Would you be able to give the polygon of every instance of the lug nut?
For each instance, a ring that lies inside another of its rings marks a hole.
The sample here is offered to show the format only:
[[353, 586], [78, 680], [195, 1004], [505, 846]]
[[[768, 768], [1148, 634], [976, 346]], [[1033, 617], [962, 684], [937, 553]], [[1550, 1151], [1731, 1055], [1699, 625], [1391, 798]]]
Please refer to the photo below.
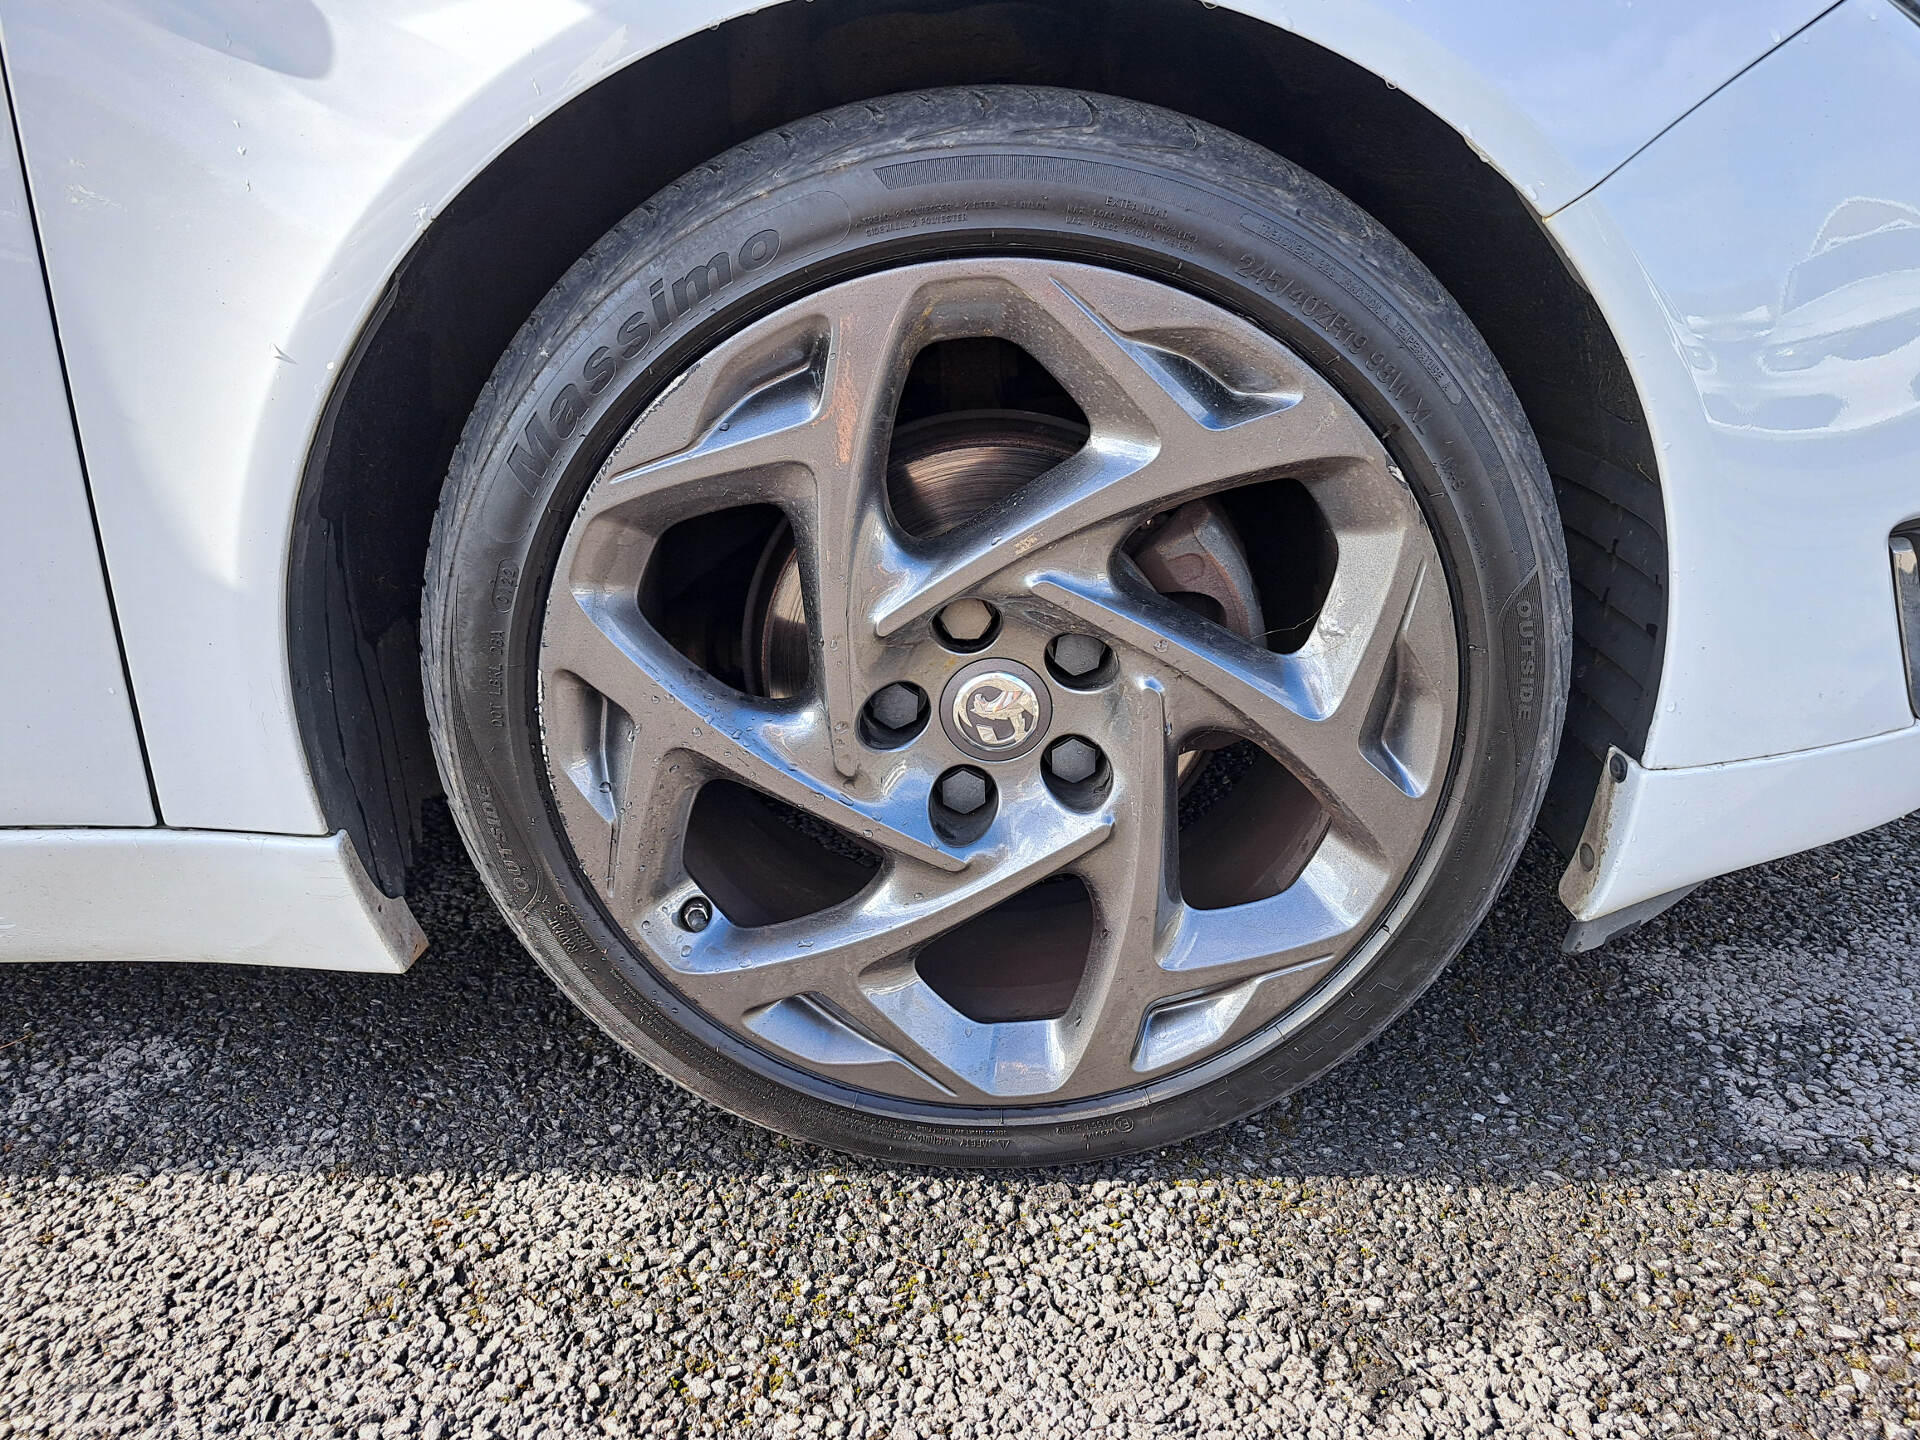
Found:
[[987, 802], [989, 794], [989, 780], [980, 772], [964, 767], [948, 771], [939, 781], [938, 796], [942, 806], [958, 815], [969, 815], [981, 809]]
[[964, 644], [970, 644], [984, 639], [992, 629], [995, 619], [995, 611], [984, 602], [976, 599], [963, 599], [948, 604], [938, 615], [939, 626], [949, 639]]
[[713, 916], [713, 906], [704, 896], [695, 896], [683, 904], [678, 914], [678, 924], [685, 930], [695, 933], [703, 931], [710, 926]]
[[1070, 678], [1083, 678], [1091, 675], [1101, 667], [1107, 656], [1107, 647], [1094, 636], [1076, 633], [1058, 635], [1049, 646], [1049, 656], [1056, 669], [1063, 675]]
[[921, 707], [921, 696], [912, 686], [894, 682], [882, 688], [870, 700], [869, 707], [872, 718], [879, 725], [890, 730], [904, 730], [910, 728], [919, 718]]
[[1098, 750], [1091, 743], [1076, 737], [1068, 737], [1057, 742], [1046, 752], [1047, 767], [1057, 779], [1067, 783], [1079, 783], [1091, 777], [1097, 770], [1100, 758]]

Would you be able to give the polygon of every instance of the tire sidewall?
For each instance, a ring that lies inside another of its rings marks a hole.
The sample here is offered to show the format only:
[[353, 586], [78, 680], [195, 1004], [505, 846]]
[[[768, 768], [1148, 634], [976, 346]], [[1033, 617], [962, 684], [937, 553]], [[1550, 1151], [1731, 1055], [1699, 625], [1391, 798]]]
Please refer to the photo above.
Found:
[[[1413, 258], [1360, 211], [1290, 165], [1233, 137], [1146, 107], [1103, 100], [1102, 126], [1088, 128], [1078, 97], [1022, 90], [974, 128], [937, 123], [937, 94], [818, 117], [813, 128], [753, 142], [664, 193], [613, 231], [561, 282], [502, 361], [460, 443], [438, 519], [426, 601], [427, 685], [438, 753], [455, 815], [483, 876], [523, 940], [575, 1001], [642, 1058], [721, 1106], [790, 1134], [887, 1158], [947, 1163], [1043, 1164], [1162, 1145], [1242, 1116], [1305, 1083], [1364, 1044], [1415, 999], [1478, 924], [1514, 863], [1546, 784], [1564, 702], [1570, 630], [1564, 563], [1542, 464], [1508, 385], [1472, 327]], [[649, 968], [574, 866], [547, 785], [536, 707], [538, 639], [553, 564], [579, 501], [613, 444], [655, 394], [719, 339], [802, 294], [874, 269], [971, 253], [1051, 257], [1123, 268], [1187, 289], [1252, 320], [1310, 361], [1375, 428], [1420, 500], [1446, 567], [1461, 639], [1461, 704], [1449, 787], [1415, 873], [1371, 940], [1283, 1025], [1209, 1063], [1219, 1076], [1159, 1099], [1145, 1088], [1089, 1103], [933, 1125], [915, 1109], [787, 1067], [709, 1021]], [[1186, 136], [1183, 152], [1142, 144]], [[1052, 108], [1079, 124], [1040, 125]]]

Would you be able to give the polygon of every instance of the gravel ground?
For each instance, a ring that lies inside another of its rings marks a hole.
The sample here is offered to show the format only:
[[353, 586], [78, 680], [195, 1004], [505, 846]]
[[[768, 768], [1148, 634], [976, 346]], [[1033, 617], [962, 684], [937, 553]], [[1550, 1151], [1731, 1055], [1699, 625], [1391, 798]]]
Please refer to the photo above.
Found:
[[607, 1434], [1537, 1436], [1688, 1434], [1905, 1436], [1920, 1419], [1920, 965], [1917, 819], [1854, 840], [1714, 884], [1631, 940], [1580, 958], [1559, 956], [1552, 858], [1537, 846], [1478, 941], [1384, 1041], [1309, 1092], [1207, 1140], [1127, 1161], [1012, 1177], [894, 1169], [808, 1150], [712, 1111], [625, 1058], [560, 999], [495, 918], [441, 823], [430, 845], [429, 955], [403, 979], [185, 967], [0, 968], [0, 1435], [315, 1433], [364, 1437]]

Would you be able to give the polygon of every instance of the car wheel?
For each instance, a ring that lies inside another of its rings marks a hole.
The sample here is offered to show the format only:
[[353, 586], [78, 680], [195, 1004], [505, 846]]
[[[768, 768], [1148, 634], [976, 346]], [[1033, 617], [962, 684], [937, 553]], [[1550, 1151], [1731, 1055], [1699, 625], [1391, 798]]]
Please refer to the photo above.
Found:
[[1185, 117], [1108, 97], [1008, 88], [917, 93], [833, 111], [739, 146], [641, 206], [564, 277], [502, 359], [464, 431], [437, 518], [424, 610], [429, 714], [452, 809], [483, 875], [520, 935], [569, 995], [634, 1053], [718, 1105], [789, 1134], [878, 1157], [940, 1163], [1041, 1164], [1166, 1144], [1248, 1114], [1352, 1055], [1418, 995], [1482, 919], [1533, 823], [1562, 719], [1571, 631], [1565, 557], [1545, 471], [1515, 397], [1471, 323], [1411, 255], [1356, 207], [1282, 158]]

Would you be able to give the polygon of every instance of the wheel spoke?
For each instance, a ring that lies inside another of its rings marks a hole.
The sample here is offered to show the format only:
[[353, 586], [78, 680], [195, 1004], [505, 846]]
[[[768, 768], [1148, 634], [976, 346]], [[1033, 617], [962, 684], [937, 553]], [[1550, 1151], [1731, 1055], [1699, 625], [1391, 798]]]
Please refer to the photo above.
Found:
[[[567, 709], [568, 718], [595, 731], [590, 740], [564, 755], [555, 753], [550, 732], [548, 761], [553, 773], [553, 792], [582, 866], [624, 922], [631, 922], [654, 904], [662, 890], [682, 871], [680, 853], [692, 800], [710, 770], [692, 752], [654, 750], [651, 737], [627, 730], [623, 735], [599, 703], [583, 703], [577, 695]], [[551, 687], [565, 683], [565, 673], [550, 675], [548, 713], [555, 713]]]
[[1342, 538], [1342, 559], [1313, 631], [1299, 652], [1299, 662], [1310, 674], [1323, 709], [1357, 717], [1369, 707], [1387, 679], [1395, 644], [1409, 628], [1416, 607], [1439, 608], [1446, 604], [1437, 556], [1426, 533], [1410, 528], [1404, 530], [1352, 534]]
[[1323, 979], [1332, 960], [1357, 937], [1366, 914], [1349, 909], [1352, 878], [1332, 855], [1318, 857], [1290, 887], [1269, 899], [1221, 910], [1203, 911], [1176, 905], [1152, 952], [1129, 953], [1126, 963], [1116, 966], [1078, 1029], [1085, 1035], [1072, 1076], [1073, 1089], [1090, 1093], [1120, 1088], [1273, 1015]]
[[1088, 418], [1091, 433], [1083, 450], [1025, 488], [1006, 505], [974, 519], [944, 539], [936, 558], [882, 601], [877, 630], [888, 636], [969, 590], [1021, 588], [1005, 574], [1045, 563], [1096, 571], [1130, 531], [1150, 514], [1243, 480], [1306, 470], [1325, 475], [1386, 463], [1379, 442], [1331, 388], [1244, 323], [1173, 291], [1160, 292], [1158, 307], [1144, 310], [1121, 295], [1111, 301], [1135, 329], [1160, 338], [1177, 334], [1193, 354], [1124, 331], [1044, 268], [1019, 267], [1020, 297], [1046, 318], [1029, 341], [1043, 360], [1053, 359]]
[[1364, 881], [1374, 878], [1370, 869], [1355, 871], [1365, 861], [1334, 846], [1314, 858], [1293, 885], [1268, 899], [1220, 910], [1187, 910], [1164, 958], [1158, 998], [1194, 990], [1215, 988], [1330, 958], [1344, 947], [1370, 912], [1369, 904], [1355, 904], [1355, 895], [1365, 893]]
[[1133, 517], [1154, 501], [1151, 484], [1144, 479], [1152, 461], [1150, 450], [1095, 437], [1079, 452], [1034, 481], [1006, 505], [972, 519], [941, 539], [932, 558], [913, 569], [878, 605], [874, 627], [881, 636], [892, 635], [967, 593], [1018, 590], [1019, 585], [998, 579], [1009, 568], [1032, 564], [1041, 555], [1054, 556], [1070, 541], [1080, 540], [1076, 558], [1094, 563], [1115, 549], [1136, 522]]
[[[827, 304], [778, 318], [739, 340], [733, 352], [698, 367], [655, 404], [615, 454], [582, 507], [585, 520], [647, 513], [647, 532], [655, 541], [674, 520], [736, 504], [771, 501], [786, 510], [793, 524], [806, 602], [814, 688], [829, 717], [829, 744], [834, 770], [852, 778], [863, 760], [854, 721], [864, 697], [862, 678], [881, 646], [872, 619], [874, 598], [904, 566], [884, 502], [886, 458], [897, 395], [918, 342], [917, 282], [907, 279], [860, 289], [856, 303]], [[621, 569], [619, 547], [636, 544], [630, 524], [586, 530], [575, 550], [573, 571], [602, 576]]]
[[863, 758], [855, 721], [866, 691], [863, 679], [884, 647], [873, 621], [874, 596], [904, 562], [885, 507], [885, 479], [888, 447], [899, 388], [912, 359], [913, 318], [908, 288], [868, 292], [861, 305], [836, 309], [830, 318], [819, 412], [809, 437], [808, 456], [814, 482], [809, 505], [795, 513], [795, 531], [805, 588], [815, 692], [827, 710], [834, 766], [843, 776], [857, 775]]
[[[1370, 915], [1379, 875], [1368, 859], [1335, 843], [1324, 847], [1291, 886], [1268, 899], [1219, 910], [1196, 910], [1179, 902], [1148, 864], [1135, 866], [1140, 889], [1153, 891], [1151, 914], [1142, 900], [1119, 933], [1104, 937], [1093, 959], [1099, 970], [1063, 1023], [1076, 1042], [1071, 1084], [1076, 1091], [1096, 1093], [1137, 1082], [1141, 1075], [1185, 1057], [1197, 1043], [1216, 1043], [1232, 1028], [1243, 1028], [1256, 1016], [1269, 1015], [1323, 979], [1327, 964], [1352, 942]], [[1095, 867], [1105, 854], [1080, 867], [1095, 887]]]
[[1052, 829], [989, 857], [960, 874], [907, 862], [896, 863], [858, 896], [842, 904], [793, 921], [747, 929], [718, 925], [701, 936], [683, 970], [725, 989], [728, 1005], [744, 1010], [792, 995], [815, 991], [837, 997], [847, 981], [938, 936], [1070, 864], [1107, 841], [1111, 826], [1105, 819], [1062, 818]]
[[1174, 500], [1246, 474], [1283, 472], [1309, 463], [1368, 462], [1384, 457], [1377, 440], [1356, 414], [1317, 374], [1248, 323], [1171, 288], [1145, 294], [1102, 277], [1069, 282], [1052, 275], [1029, 278], [1026, 289], [1125, 401], [1115, 405], [1098, 389], [1086, 385], [1083, 405], [1094, 432], [1153, 441], [1162, 501]]
[[683, 989], [715, 1017], [734, 1024], [783, 1000], [806, 996], [823, 1002], [872, 1041], [953, 1090], [974, 1088], [954, 1050], [956, 1029], [976, 1028], [924, 994], [902, 1005], [900, 991], [928, 989], [912, 970], [912, 951], [1101, 848], [1112, 833], [1109, 819], [1056, 812], [1048, 826], [1028, 827], [958, 875], [904, 860], [891, 862], [876, 881], [856, 897], [816, 914], [765, 927], [739, 928], [721, 919], [686, 944], [687, 954], [672, 962]]
[[1327, 810], [1384, 856], [1401, 857], [1423, 832], [1428, 807], [1420, 796], [1410, 796], [1367, 754], [1366, 727], [1400, 621], [1422, 588], [1422, 565], [1396, 565], [1386, 595], [1379, 598], [1375, 622], [1358, 643], [1329, 647], [1333, 655], [1290, 656], [1267, 651], [1152, 592], [1052, 573], [1034, 582], [1034, 594], [1133, 650], [1150, 671], [1166, 677], [1176, 724], [1186, 735], [1216, 730], [1254, 740], [1309, 787]]
[[604, 515], [643, 512], [656, 535], [679, 519], [740, 503], [793, 499], [802, 494], [809, 474], [808, 457], [821, 406], [820, 369], [815, 349], [777, 350], [765, 357], [762, 369], [743, 378], [739, 368], [716, 364], [696, 368], [654, 403], [609, 460], [582, 503], [579, 524], [590, 524]]
[[1130, 1066], [1145, 1001], [1161, 993], [1159, 971], [1164, 945], [1182, 910], [1171, 865], [1176, 850], [1173, 759], [1168, 746], [1164, 692], [1156, 681], [1142, 684], [1129, 709], [1129, 726], [1110, 754], [1117, 782], [1109, 806], [1116, 816], [1116, 840], [1075, 867], [1094, 899], [1096, 936], [1079, 993], [1060, 1025], [1073, 1055], [1072, 1076], [1076, 1088], [1109, 1089], [1131, 1083]]
[[635, 762], [656, 765], [667, 755], [682, 751], [701, 757], [712, 771], [726, 774], [862, 840], [937, 869], [957, 871], [967, 864], [934, 835], [923, 800], [906, 796], [897, 782], [863, 797], [823, 780], [829, 766], [823, 735], [826, 721], [819, 709], [758, 701], [734, 691], [671, 651], [646, 625], [632, 601], [589, 594], [575, 597], [577, 604], [549, 606], [545, 668], [568, 672], [621, 707], [635, 723]]
[[[1272, 1019], [1326, 979], [1335, 960], [1358, 940], [1376, 911], [1377, 875], [1363, 858], [1358, 861], [1367, 874], [1358, 893], [1345, 863], [1352, 859], [1336, 841], [1328, 843], [1290, 887], [1271, 898], [1218, 911], [1185, 910], [1152, 987], [1141, 985], [1127, 1014], [1138, 1040], [1130, 1062], [1135, 1075], [1149, 1074], [1236, 1039]], [[1367, 894], [1366, 904], [1355, 907], [1356, 893]]]

